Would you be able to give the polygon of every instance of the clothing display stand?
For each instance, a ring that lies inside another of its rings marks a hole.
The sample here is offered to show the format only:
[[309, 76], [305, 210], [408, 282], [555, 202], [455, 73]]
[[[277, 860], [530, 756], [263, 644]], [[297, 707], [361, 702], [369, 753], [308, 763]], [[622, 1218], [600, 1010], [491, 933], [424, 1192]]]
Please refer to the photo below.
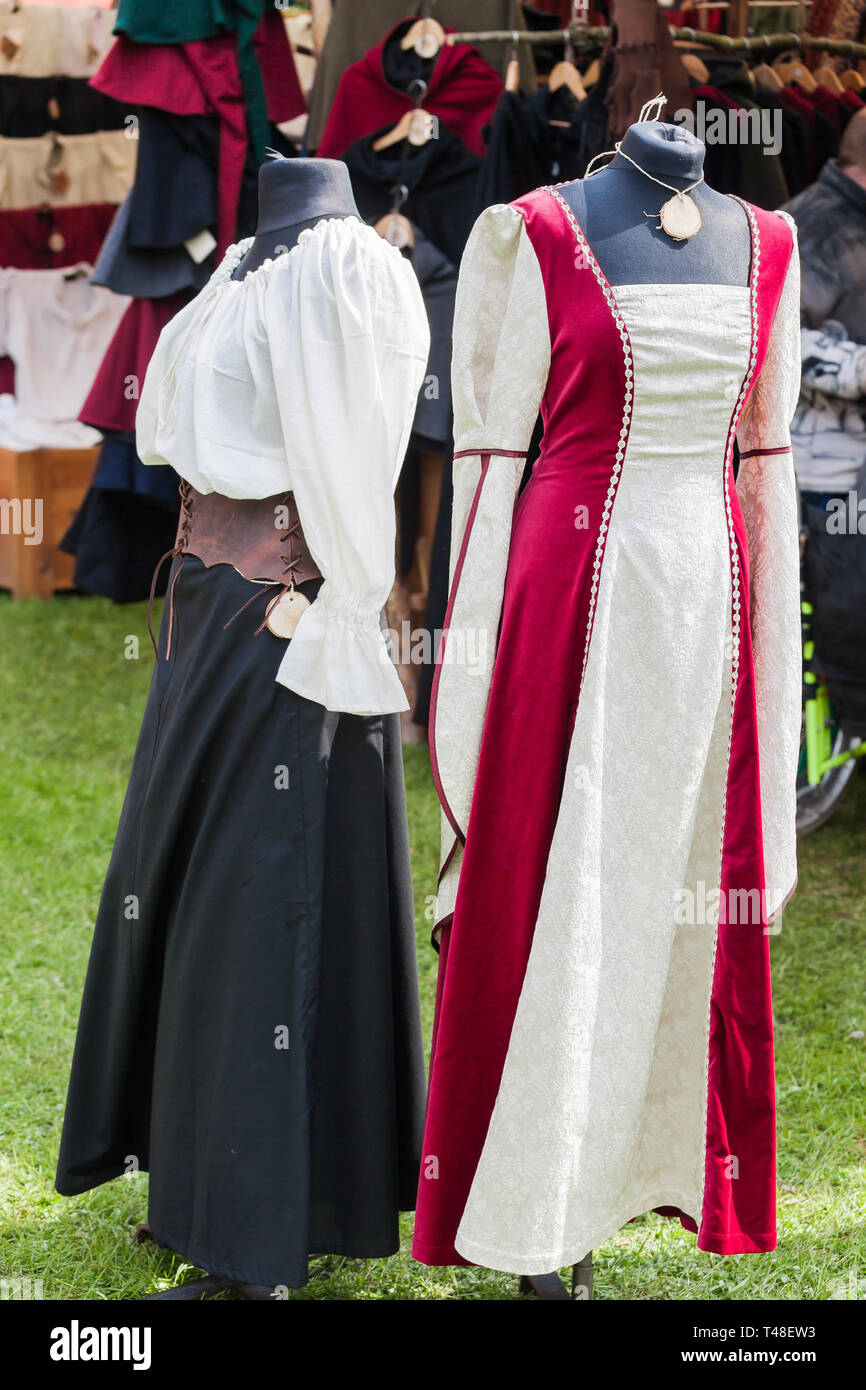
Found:
[[[149, 1296], [160, 1301], [198, 1301], [224, 1293], [251, 1301], [282, 1298], [308, 1282], [311, 1258], [380, 1259], [399, 1251], [399, 1213], [413, 1209], [417, 1189], [425, 1088], [415, 932], [398, 716], [405, 702], [378, 618], [394, 577], [393, 487], [430, 350], [422, 296], [411, 266], [359, 218], [343, 163], [275, 155], [260, 168], [257, 233], [232, 245], [206, 291], [160, 334], [138, 403], [136, 444], [144, 466], [173, 467], [181, 476], [181, 518], [148, 699], [97, 918], [73, 1057], [55, 1185], [69, 1197], [121, 1175], [128, 1154], [149, 1174], [147, 1219], [135, 1235], [191, 1265], [197, 1277]], [[192, 780], [182, 768], [197, 680], [207, 691], [207, 710], [195, 742]], [[219, 835], [246, 834], [247, 869], [239, 882]], [[180, 437], [189, 407], [211, 432], [207, 451]], [[114, 895], [135, 883], [138, 906], [132, 929], [121, 921]], [[219, 1020], [219, 1046], [200, 1045], [200, 1011]], [[230, 797], [207, 769], [211, 756], [233, 788]], [[110, 984], [96, 977], [117, 952], [129, 968], [109, 966]], [[224, 709], [214, 701], [221, 674], [226, 676]], [[215, 358], [204, 367], [205, 325]], [[361, 1153], [364, 1162], [346, 1166], [345, 1153]], [[333, 592], [339, 618], [326, 613]]]
[[[357, 215], [345, 167], [334, 160], [287, 159], [269, 148], [259, 172], [259, 218], [254, 242], [233, 273], [232, 278], [238, 279], [261, 266], [263, 262], [296, 245], [301, 232], [327, 217]], [[233, 1290], [247, 1301], [274, 1301], [274, 1291], [266, 1286], [241, 1282], [214, 1275], [207, 1275], [161, 1292], [144, 1296], [143, 1301], [199, 1301]], [[145, 1222], [136, 1232], [136, 1239], [143, 1241], [153, 1239]], [[300, 220], [287, 220], [287, 208], [303, 210], [306, 215]]]
[[[486, 209], [461, 268], [453, 373], [471, 406], [455, 410], [455, 458], [466, 460], [455, 483], [459, 575], [452, 587], [449, 632], [486, 630], [496, 645], [487, 688], [470, 684], [444, 651], [436, 685], [431, 760], [444, 817], [435, 934], [441, 957], [423, 1153], [436, 1156], [419, 1185], [413, 1252], [427, 1266], [469, 1263], [523, 1276], [520, 1289], [548, 1300], [569, 1297], [557, 1272], [572, 1264], [572, 1297], [590, 1296], [591, 1251], [646, 1212], [678, 1219], [703, 1250], [726, 1255], [770, 1250], [775, 1246], [774, 1082], [767, 928], [795, 879], [791, 749], [800, 725], [795, 507], [789, 426], [799, 381], [799, 303], [790, 219], [704, 183], [705, 145], [685, 127], [660, 120], [666, 97], [646, 100], [603, 171], [542, 187], [511, 205]], [[605, 732], [644, 715], [650, 689], [664, 705], [672, 668], [692, 718], [693, 677], [711, 660], [704, 712], [681, 742], [682, 774], [661, 791], [652, 753], [639, 780], [602, 769]], [[673, 548], [655, 522], [659, 480], [650, 461], [677, 448], [669, 432], [673, 400], [687, 436], [698, 396], [707, 402], [706, 437], [684, 443], [682, 480], [697, 487], [670, 596], [705, 605], [712, 622], [686, 653], [678, 618], [658, 607]], [[723, 895], [758, 882], [767, 895], [748, 935], [726, 921], [699, 935], [671, 929], [670, 884], [705, 882], [709, 874]], [[575, 606], [558, 631], [537, 631], [538, 544], [548, 560], [574, 587]], [[747, 527], [754, 565], [748, 580], [760, 584], [764, 543], [785, 567], [778, 604], [744, 590]], [[778, 619], [791, 676], [767, 681], [761, 623]], [[628, 825], [641, 859], [630, 888], [605, 849]], [[760, 789], [756, 729], [766, 693], [779, 704], [780, 745], [764, 740]], [[576, 566], [569, 505], [575, 497], [596, 517]], [[772, 493], [779, 520], [762, 531], [753, 522], [758, 483]], [[544, 413], [545, 446], [520, 492], [539, 405]], [[604, 436], [598, 416], [608, 362], [619, 372]], [[748, 824], [733, 810], [741, 765], [756, 809]], [[544, 715], [531, 676], [546, 661], [548, 689], [563, 692]], [[748, 987], [754, 996], [743, 1016], [743, 1051], [724, 1050]], [[644, 601], [657, 626], [631, 642], [624, 636]], [[748, 1181], [732, 1190], [728, 1157], [749, 1153]], [[778, 855], [762, 841], [762, 815], [785, 827]], [[609, 655], [625, 641], [630, 675], [619, 678]], [[512, 364], [517, 351], [525, 374], [526, 398], [517, 399]], [[640, 532], [653, 559], [629, 571]], [[634, 999], [633, 1024], [620, 1026], [624, 990]], [[584, 435], [578, 436], [577, 382], [586, 394]], [[702, 566], [711, 527], [716, 579]], [[573, 633], [582, 635], [583, 665], [575, 670]], [[496, 864], [523, 865], [503, 885]], [[670, 1136], [683, 1102], [691, 1119]], [[593, 466], [588, 457], [602, 436], [609, 441]], [[749, 1102], [759, 1072], [760, 1117]], [[485, 313], [495, 288], [503, 314]], [[733, 847], [742, 828], [748, 865]], [[520, 820], [528, 801], [544, 812]], [[734, 443], [742, 460], [735, 494]], [[746, 951], [736, 973], [724, 965]]]
[[[240, 1282], [214, 1275], [208, 1275], [201, 1278], [189, 1281], [158, 1293], [143, 1295], [139, 1301], [201, 1301], [229, 1291], [237, 1292], [245, 1301], [275, 1301], [274, 1290], [266, 1286]], [[133, 1237], [134, 1242], [140, 1244], [153, 1239], [147, 1223], [142, 1223], [137, 1229]]]
[[521, 1276], [519, 1283], [519, 1293], [526, 1295], [534, 1295], [543, 1301], [590, 1301], [593, 1297], [593, 1260], [591, 1250], [584, 1258], [572, 1266], [571, 1288], [570, 1292], [558, 1273], [530, 1276]]
[[[672, 258], [664, 237], [656, 238], [648, 249], [638, 221], [646, 196], [645, 177], [618, 157], [615, 171], [597, 181], [583, 181], [562, 187], [563, 194], [585, 229], [597, 226], [604, 229], [591, 241], [608, 281], [614, 285], [631, 276], [637, 264], [655, 281], [671, 281], [680, 275], [678, 258]], [[672, 136], [669, 128], [646, 122], [631, 126], [622, 144], [623, 151], [640, 165], [641, 169], [685, 187], [701, 176], [704, 148], [692, 135]], [[739, 210], [727, 198], [701, 186], [701, 209], [715, 214], [713, 227], [705, 226], [702, 245], [696, 240], [691, 249], [701, 258], [695, 269], [695, 277], [711, 279], [715, 265], [724, 267], [724, 278], [744, 282], [748, 272], [744, 246], [742, 258], [726, 250], [726, 242], [736, 246], [736, 227], [740, 219]], [[521, 1278], [520, 1290], [546, 1300], [583, 1300], [592, 1299], [593, 1263], [591, 1251], [572, 1267], [571, 1294], [557, 1274]], [[619, 231], [620, 223], [633, 227], [624, 241]], [[605, 189], [605, 182], [613, 177], [614, 187]]]

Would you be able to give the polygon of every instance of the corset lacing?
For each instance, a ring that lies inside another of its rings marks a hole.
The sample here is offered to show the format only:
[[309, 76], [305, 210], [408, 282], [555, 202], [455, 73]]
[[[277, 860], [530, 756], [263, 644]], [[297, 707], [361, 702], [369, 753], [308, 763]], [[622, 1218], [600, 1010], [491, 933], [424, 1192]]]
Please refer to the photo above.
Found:
[[166, 647], [166, 660], [170, 654], [173, 623], [173, 604], [175, 587], [189, 543], [193, 512], [193, 498], [191, 486], [186, 480], [181, 480], [179, 486], [181, 504], [180, 523], [178, 535], [175, 545], [160, 558], [154, 572], [150, 590], [147, 625], [157, 662], [160, 660], [158, 645], [154, 635], [152, 622], [157, 580], [164, 562], [171, 557], [180, 555], [181, 561], [171, 579], [168, 592], [169, 617]]

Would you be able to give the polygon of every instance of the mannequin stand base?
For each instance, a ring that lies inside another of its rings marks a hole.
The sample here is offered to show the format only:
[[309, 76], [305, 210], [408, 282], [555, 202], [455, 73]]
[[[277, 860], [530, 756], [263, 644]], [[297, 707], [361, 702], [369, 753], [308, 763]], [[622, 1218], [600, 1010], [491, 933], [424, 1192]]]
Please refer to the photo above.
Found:
[[[235, 1290], [247, 1301], [274, 1301], [273, 1289], [269, 1287], [245, 1283], [211, 1274], [164, 1291], [144, 1296], [139, 1301], [199, 1301], [229, 1290]], [[132, 1237], [133, 1242], [139, 1244], [154, 1240], [148, 1222], [143, 1222], [136, 1229]]]
[[593, 1264], [592, 1255], [590, 1251], [581, 1261], [573, 1265], [572, 1270], [571, 1293], [558, 1274], [554, 1273], [521, 1277], [519, 1285], [520, 1294], [533, 1295], [544, 1301], [590, 1301], [593, 1297]]
[[138, 1301], [199, 1301], [229, 1290], [237, 1291], [244, 1299], [252, 1301], [274, 1301], [273, 1291], [270, 1287], [244, 1283], [210, 1275], [203, 1278], [191, 1281], [168, 1290], [144, 1296]]

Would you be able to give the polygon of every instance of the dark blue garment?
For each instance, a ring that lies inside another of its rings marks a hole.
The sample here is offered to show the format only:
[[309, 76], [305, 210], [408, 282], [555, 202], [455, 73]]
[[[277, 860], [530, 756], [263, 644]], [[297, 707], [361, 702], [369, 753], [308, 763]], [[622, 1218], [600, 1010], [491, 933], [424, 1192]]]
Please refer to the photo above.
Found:
[[[135, 602], [147, 599], [157, 562], [174, 544], [179, 508], [178, 477], [170, 467], [145, 467], [136, 454], [134, 436], [120, 433], [105, 438], [87, 494], [58, 548], [75, 557], [74, 583], [81, 591], [107, 597], [118, 603]], [[163, 569], [156, 592], [165, 593], [167, 569]]]

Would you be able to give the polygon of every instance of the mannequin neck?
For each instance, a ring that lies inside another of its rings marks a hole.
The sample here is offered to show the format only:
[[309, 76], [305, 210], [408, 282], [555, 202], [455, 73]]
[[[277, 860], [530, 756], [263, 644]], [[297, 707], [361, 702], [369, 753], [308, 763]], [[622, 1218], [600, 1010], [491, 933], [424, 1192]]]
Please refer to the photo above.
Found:
[[[570, 205], [610, 285], [645, 283], [687, 283], [747, 285], [750, 260], [750, 241], [746, 216], [736, 202], [701, 182], [705, 150], [703, 143], [683, 127], [649, 121], [632, 124], [622, 139], [620, 155], [596, 174], [563, 186], [560, 193]], [[668, 189], [691, 190], [689, 195], [699, 209], [703, 223], [699, 232], [688, 240], [675, 242], [658, 226], [658, 209], [674, 195]], [[651, 181], [656, 178], [669, 189]], [[623, 157], [626, 153], [638, 168]]]
[[288, 159], [271, 158], [260, 168], [258, 181], [259, 211], [254, 242], [233, 273], [232, 279], [240, 279], [265, 261], [296, 245], [301, 232], [324, 218], [341, 218], [359, 215], [353, 195], [347, 167], [341, 161], [305, 158]]
[[629, 163], [630, 159], [646, 174], [678, 187], [694, 183], [702, 175], [705, 153], [705, 145], [685, 128], [654, 121], [645, 121], [630, 126], [621, 142], [621, 150], [629, 159], [625, 159], [619, 153], [609, 167], [630, 169], [637, 175], [638, 171]]

